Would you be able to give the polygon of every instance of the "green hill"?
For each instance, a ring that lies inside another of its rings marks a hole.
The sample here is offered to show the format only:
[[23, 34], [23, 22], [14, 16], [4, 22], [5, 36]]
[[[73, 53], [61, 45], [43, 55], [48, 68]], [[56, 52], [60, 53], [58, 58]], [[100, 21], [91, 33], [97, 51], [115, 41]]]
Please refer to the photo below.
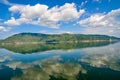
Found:
[[17, 53], [28, 53], [44, 51], [48, 50], [61, 49], [65, 50], [68, 49], [84, 48], [88, 47], [103, 46], [119, 41], [120, 41], [120, 39], [119, 38], [103, 35], [92, 35], [76, 34], [58, 34], [60, 35], [56, 34], [52, 35], [48, 34], [32, 33], [19, 33], [21, 34], [16, 34], [12, 36], [0, 41], [0, 48], [4, 48]]
[[120, 40], [119, 38], [103, 35], [91, 35], [77, 34], [50, 34], [52, 35], [48, 34], [34, 33], [19, 33], [21, 34], [16, 34], [1, 41], [0, 42], [3, 43], [14, 43], [18, 44], [22, 43], [20, 44], [25, 43], [62, 43], [66, 42], [64, 43], [69, 42], [95, 42], [110, 41], [118, 41]]

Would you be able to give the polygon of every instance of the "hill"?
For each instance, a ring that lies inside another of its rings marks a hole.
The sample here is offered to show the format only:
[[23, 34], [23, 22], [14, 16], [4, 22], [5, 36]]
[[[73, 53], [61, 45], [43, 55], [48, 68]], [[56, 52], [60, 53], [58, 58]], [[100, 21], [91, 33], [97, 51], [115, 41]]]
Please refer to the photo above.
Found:
[[64, 43], [69, 42], [97, 42], [112, 41], [110, 42], [119, 41], [120, 39], [120, 38], [112, 37], [114, 36], [99, 35], [91, 35], [77, 34], [48, 34], [34, 33], [19, 33], [21, 34], [16, 34], [5, 39], [1, 41], [0, 42], [3, 43], [11, 43], [22, 44], [23, 42], [23, 44], [27, 43], [25, 44], [29, 43], [27, 44], [31, 43], [35, 44], [36, 43], [62, 43], [66, 42]]
[[16, 34], [5, 39], [0, 41], [0, 48], [4, 48], [17, 53], [28, 53], [44, 51], [48, 50], [61, 49], [65, 50], [67, 49], [82, 48], [100, 46], [104, 46], [115, 42], [120, 41], [120, 38], [113, 37], [104, 35], [92, 35], [76, 34], [51, 34], [53, 35], [48, 34], [32, 33], [19, 33], [21, 34]]

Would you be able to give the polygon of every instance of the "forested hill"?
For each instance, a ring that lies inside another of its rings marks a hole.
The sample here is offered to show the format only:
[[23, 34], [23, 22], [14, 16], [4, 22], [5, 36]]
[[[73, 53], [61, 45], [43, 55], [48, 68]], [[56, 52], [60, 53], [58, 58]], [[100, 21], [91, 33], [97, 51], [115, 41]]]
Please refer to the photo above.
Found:
[[19, 33], [21, 34], [16, 34], [1, 41], [2, 42], [7, 43], [11, 43], [24, 42], [22, 43], [29, 42], [42, 42], [40, 43], [44, 42], [46, 43], [59, 42], [92, 42], [107, 41], [119, 41], [120, 39], [120, 38], [113, 37], [104, 35], [91, 35], [77, 34], [48, 34], [34, 33]]

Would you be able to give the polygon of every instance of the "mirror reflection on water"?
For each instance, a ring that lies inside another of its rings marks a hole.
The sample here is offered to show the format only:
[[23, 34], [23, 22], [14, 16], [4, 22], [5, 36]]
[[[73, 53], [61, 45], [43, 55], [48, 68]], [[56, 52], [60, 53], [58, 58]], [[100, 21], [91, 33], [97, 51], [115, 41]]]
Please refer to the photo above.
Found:
[[100, 42], [96, 42], [98, 43], [76, 43], [56, 44], [24, 44], [14, 45], [16, 44], [10, 45], [4, 45], [0, 46], [0, 80], [120, 80], [120, 47], [120, 43]]

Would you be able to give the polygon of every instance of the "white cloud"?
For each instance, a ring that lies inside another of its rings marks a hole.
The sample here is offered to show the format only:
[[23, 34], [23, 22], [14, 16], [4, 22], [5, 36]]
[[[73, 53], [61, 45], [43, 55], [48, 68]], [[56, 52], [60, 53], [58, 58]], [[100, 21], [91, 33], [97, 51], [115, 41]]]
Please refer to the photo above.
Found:
[[5, 26], [0, 26], [0, 31], [6, 32], [7, 31], [9, 30], [4, 27]]
[[17, 21], [16, 21], [14, 17], [11, 17], [11, 19], [5, 22], [3, 22], [9, 26], [17, 26], [21, 24]]
[[117, 10], [111, 10], [113, 11], [106, 13], [108, 14], [96, 14], [92, 15], [89, 17], [78, 22], [81, 26], [85, 26], [85, 30], [84, 28], [83, 33], [96, 34], [106, 34], [110, 35], [119, 36], [120, 38], [120, 9], [115, 9]]
[[9, 6], [13, 5], [13, 3], [11, 3], [7, 0], [0, 0], [0, 3], [2, 3], [6, 5], [10, 5]]
[[9, 8], [9, 11], [13, 12], [16, 13], [14, 12], [18, 12], [22, 15], [19, 17], [26, 18], [35, 18], [39, 17], [47, 11], [48, 7], [49, 6], [38, 4], [34, 5], [36, 6], [24, 5], [15, 5]]
[[27, 5], [13, 5], [13, 6], [9, 8], [9, 12], [10, 11], [15, 14], [16, 12], [16, 14], [20, 14], [20, 17], [17, 19], [16, 19], [12, 17], [11, 20], [6, 21], [5, 24], [13, 26], [16, 26], [21, 24], [26, 23], [26, 19], [27, 20], [27, 24], [30, 23], [28, 24], [40, 25], [45, 26], [52, 27], [54, 28], [59, 26], [58, 22], [70, 21], [76, 19], [78, 19], [85, 11], [84, 9], [78, 10], [77, 9], [77, 8], [74, 3], [68, 3], [64, 4], [65, 5], [59, 7], [57, 6], [50, 8], [46, 5], [38, 4], [37, 4], [33, 6]]
[[81, 3], [80, 8], [81, 8], [86, 4], [89, 2], [87, 0]]

